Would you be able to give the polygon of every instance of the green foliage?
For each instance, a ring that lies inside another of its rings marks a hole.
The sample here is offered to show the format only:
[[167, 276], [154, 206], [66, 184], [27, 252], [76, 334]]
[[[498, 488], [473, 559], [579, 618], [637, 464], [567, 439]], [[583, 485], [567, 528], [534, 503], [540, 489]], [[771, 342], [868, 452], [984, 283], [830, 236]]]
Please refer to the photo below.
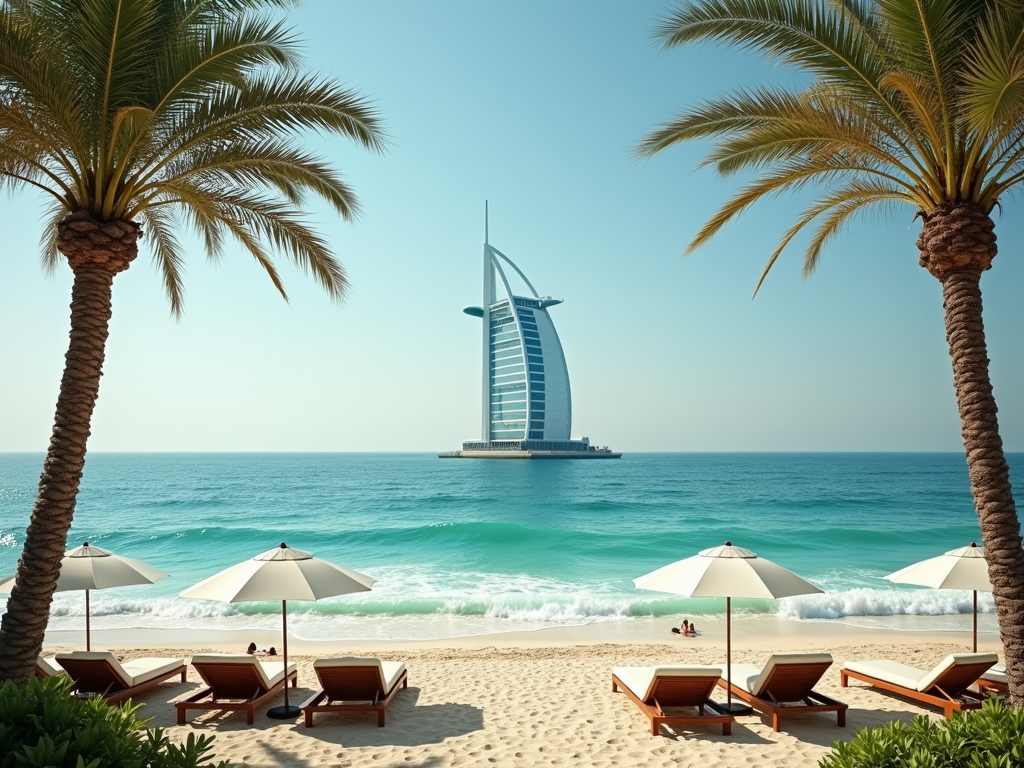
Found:
[[909, 726], [897, 721], [879, 727], [859, 729], [850, 743], [836, 741], [832, 752], [820, 761], [821, 768], [1018, 768], [1024, 765], [1024, 709], [1004, 705], [1001, 700], [993, 698], [986, 701], [982, 709], [964, 714], [956, 713], [952, 719], [933, 722], [923, 716], [916, 718]]
[[[71, 681], [67, 678], [33, 678], [24, 690], [7, 681], [0, 690], [0, 768], [211, 768], [214, 764], [207, 761], [215, 739], [211, 736], [190, 734], [184, 745], [172, 744], [160, 728], [146, 729], [147, 720], [137, 716], [142, 706], [128, 702], [122, 707], [109, 706], [98, 696], [87, 700], [70, 696]], [[220, 763], [216, 768], [222, 768], [228, 763]]]

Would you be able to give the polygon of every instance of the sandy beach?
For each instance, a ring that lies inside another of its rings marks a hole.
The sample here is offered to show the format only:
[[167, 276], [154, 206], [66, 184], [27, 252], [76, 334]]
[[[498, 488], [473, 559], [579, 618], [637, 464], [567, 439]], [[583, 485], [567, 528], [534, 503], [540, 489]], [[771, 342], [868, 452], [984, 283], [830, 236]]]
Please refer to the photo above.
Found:
[[[166, 683], [142, 697], [153, 725], [165, 727], [172, 739], [182, 741], [192, 732], [216, 734], [216, 756], [238, 766], [345, 766], [605, 766], [815, 766], [836, 739], [850, 739], [857, 728], [934, 713], [908, 701], [852, 682], [850, 688], [840, 688], [838, 669], [844, 660], [887, 658], [926, 668], [950, 653], [970, 650], [965, 633], [929, 633], [859, 628], [837, 622], [788, 622], [769, 617], [746, 617], [733, 622], [733, 663], [761, 663], [774, 651], [828, 650], [836, 660], [817, 690], [849, 704], [847, 728], [838, 728], [834, 714], [800, 714], [783, 721], [783, 732], [774, 733], [767, 718], [756, 713], [738, 718], [729, 737], [712, 725], [691, 731], [662, 728], [661, 736], [651, 736], [648, 721], [624, 694], [611, 691], [610, 678], [612, 667], [680, 663], [725, 665], [724, 623], [708, 623], [702, 636], [688, 640], [670, 634], [664, 620], [587, 626], [423, 642], [327, 643], [289, 642], [290, 659], [298, 663], [298, 688], [290, 691], [291, 702], [300, 704], [315, 691], [314, 658], [354, 653], [407, 662], [410, 688], [399, 693], [389, 710], [386, 727], [378, 728], [373, 714], [319, 715], [312, 729], [299, 722], [270, 720], [260, 708], [253, 726], [246, 726], [244, 714], [197, 713], [186, 726], [176, 726], [172, 700], [196, 689], [201, 681], [190, 667], [187, 683]], [[201, 650], [238, 651], [252, 639], [262, 647], [279, 643], [281, 636], [268, 632], [233, 633], [105, 632], [94, 638], [94, 648], [109, 648], [121, 657], [190, 655]], [[47, 653], [72, 647], [68, 643], [50, 633]], [[993, 635], [982, 635], [979, 651], [1000, 650]]]

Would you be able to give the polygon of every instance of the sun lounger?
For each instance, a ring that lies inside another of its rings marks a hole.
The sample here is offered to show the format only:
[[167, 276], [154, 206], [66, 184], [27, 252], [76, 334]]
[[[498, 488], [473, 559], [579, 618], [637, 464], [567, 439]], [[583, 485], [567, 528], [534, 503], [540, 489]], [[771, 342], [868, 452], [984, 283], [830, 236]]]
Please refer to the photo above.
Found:
[[[741, 699], [760, 711], [771, 715], [773, 731], [779, 731], [781, 713], [812, 712], [836, 712], [838, 725], [844, 727], [847, 705], [812, 690], [834, 661], [829, 653], [795, 653], [791, 654], [773, 654], [762, 668], [752, 664], [732, 664], [731, 669], [731, 690], [733, 695]], [[724, 678], [720, 678], [718, 685], [726, 689], [727, 683]]]
[[46, 658], [38, 655], [34, 670], [35, 676], [40, 678], [64, 676], [68, 673], [63, 669], [54, 657]]
[[[722, 671], [721, 667], [701, 666], [657, 666], [653, 667], [613, 668], [612, 673], [612, 692], [621, 689], [650, 720], [652, 735], [659, 735], [661, 725], [678, 725], [721, 724], [723, 735], [730, 735], [734, 717], [720, 709], [710, 698]], [[696, 709], [696, 714], [667, 713], [666, 709], [692, 707]]]
[[982, 675], [976, 682], [978, 688], [982, 691], [991, 691], [997, 694], [1005, 695], [1009, 692], [1007, 676], [1005, 666], [1000, 664], [992, 667]]
[[74, 681], [74, 689], [80, 694], [98, 694], [111, 704], [119, 703], [151, 688], [175, 676], [180, 676], [181, 683], [185, 681], [187, 669], [183, 658], [142, 658], [121, 663], [108, 651], [74, 651], [75, 652], [57, 654], [54, 659]]
[[188, 710], [246, 711], [247, 724], [253, 724], [255, 709], [284, 689], [289, 680], [294, 688], [297, 684], [297, 669], [295, 664], [289, 664], [286, 673], [283, 661], [262, 659], [246, 654], [197, 654], [192, 657], [191, 663], [208, 687], [174, 703], [177, 711], [177, 724], [185, 724]]
[[408, 688], [407, 672], [404, 662], [386, 662], [374, 657], [350, 657], [319, 659], [314, 662], [314, 669], [320, 682], [321, 690], [300, 706], [304, 714], [306, 727], [312, 727], [314, 713], [372, 711], [377, 713], [378, 727], [385, 727], [385, 712], [400, 688]]
[[984, 699], [980, 693], [967, 689], [995, 664], [998, 658], [994, 653], [950, 654], [931, 670], [923, 670], [888, 660], [848, 661], [840, 671], [841, 686], [846, 687], [851, 677], [876, 687], [942, 708], [946, 718], [951, 717], [954, 711], [965, 711], [980, 708]]

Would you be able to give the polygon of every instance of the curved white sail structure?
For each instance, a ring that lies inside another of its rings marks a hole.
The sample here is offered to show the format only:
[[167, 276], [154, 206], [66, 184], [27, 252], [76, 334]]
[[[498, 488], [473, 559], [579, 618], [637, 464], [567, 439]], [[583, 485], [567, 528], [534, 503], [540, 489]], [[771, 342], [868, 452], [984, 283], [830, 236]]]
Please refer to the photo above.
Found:
[[[482, 306], [465, 308], [466, 313], [482, 319], [482, 390], [481, 439], [463, 443], [463, 451], [441, 456], [497, 457], [502, 453], [528, 454], [538, 457], [619, 457], [606, 449], [597, 451], [589, 446], [589, 439], [571, 440], [572, 410], [568, 371], [560, 340], [547, 310], [562, 300], [540, 295], [517, 265], [489, 243], [485, 225], [483, 292]], [[506, 267], [512, 268], [531, 296], [516, 295], [511, 287]], [[499, 278], [503, 296], [499, 298]]]
[[[485, 241], [484, 250], [484, 299], [482, 308], [471, 308], [466, 311], [484, 319], [482, 376], [483, 402], [481, 421], [482, 440], [490, 442], [510, 440], [569, 441], [571, 429], [571, 394], [567, 367], [559, 338], [547, 310], [561, 301], [539, 295], [523, 272], [506, 256]], [[514, 294], [502, 264], [504, 260], [519, 276], [533, 296], [519, 296]], [[501, 300], [497, 296], [496, 276], [500, 278], [505, 295]]]

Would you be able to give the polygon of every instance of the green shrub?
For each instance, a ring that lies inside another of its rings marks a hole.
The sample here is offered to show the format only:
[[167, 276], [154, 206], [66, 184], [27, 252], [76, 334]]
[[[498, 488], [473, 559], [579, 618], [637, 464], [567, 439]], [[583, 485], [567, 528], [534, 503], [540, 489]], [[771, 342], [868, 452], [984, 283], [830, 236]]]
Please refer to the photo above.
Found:
[[879, 727], [859, 729], [850, 743], [838, 741], [833, 745], [833, 751], [820, 761], [821, 768], [1021, 768], [1024, 764], [1024, 709], [1005, 706], [1000, 699], [990, 698], [980, 710], [962, 714], [956, 713], [952, 719], [933, 722], [924, 716], [916, 717], [909, 726], [897, 721]]
[[[69, 696], [71, 681], [66, 678], [32, 679], [24, 690], [7, 681], [0, 690], [0, 768], [23, 768], [27, 766], [53, 768], [204, 768], [212, 765], [205, 761], [214, 741], [212, 736], [190, 734], [184, 745], [172, 744], [159, 728], [151, 730], [146, 728], [147, 719], [142, 719], [137, 715], [142, 706], [127, 702], [121, 707], [110, 706], [98, 697], [83, 699]], [[222, 762], [217, 768], [228, 765]]]

